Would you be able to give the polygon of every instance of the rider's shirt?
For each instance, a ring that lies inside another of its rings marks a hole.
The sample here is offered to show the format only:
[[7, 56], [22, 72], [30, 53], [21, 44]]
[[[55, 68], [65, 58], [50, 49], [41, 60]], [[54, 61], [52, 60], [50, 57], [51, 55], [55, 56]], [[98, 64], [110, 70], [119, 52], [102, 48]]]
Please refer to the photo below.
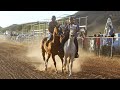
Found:
[[74, 30], [75, 30], [74, 36], [75, 34], [76, 38], [78, 36], [77, 33], [79, 30], [79, 25], [75, 24], [69, 24], [68, 26], [68, 30], [71, 30], [69, 31]]
[[55, 20], [55, 22], [51, 21], [49, 24], [49, 32], [52, 33], [53, 33], [55, 26], [59, 25], [58, 24]]

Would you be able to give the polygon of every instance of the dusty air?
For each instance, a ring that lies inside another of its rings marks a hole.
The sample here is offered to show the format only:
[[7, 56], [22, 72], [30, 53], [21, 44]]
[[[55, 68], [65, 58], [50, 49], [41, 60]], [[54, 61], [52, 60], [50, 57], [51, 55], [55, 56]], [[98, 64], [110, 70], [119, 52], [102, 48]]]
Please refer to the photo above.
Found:
[[28, 20], [28, 22], [19, 24], [13, 24], [9, 26], [5, 27], [0, 27], [0, 59], [1, 63], [0, 68], [1, 76], [0, 74], [0, 79], [119, 79], [120, 77], [120, 58], [119, 60], [120, 54], [120, 21], [119, 23], [120, 15], [120, 11], [78, 11], [73, 14], [68, 15], [67, 13], [65, 16], [59, 17], [59, 15], [53, 15], [49, 16], [49, 19], [39, 20], [32, 22]]

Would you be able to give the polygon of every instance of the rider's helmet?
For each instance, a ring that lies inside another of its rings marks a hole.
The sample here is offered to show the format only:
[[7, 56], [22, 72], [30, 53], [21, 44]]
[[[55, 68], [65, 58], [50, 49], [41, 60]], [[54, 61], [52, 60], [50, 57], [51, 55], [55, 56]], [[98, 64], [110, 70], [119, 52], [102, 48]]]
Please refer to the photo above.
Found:
[[54, 16], [52, 16], [52, 21], [55, 21], [56, 19], [56, 17]]

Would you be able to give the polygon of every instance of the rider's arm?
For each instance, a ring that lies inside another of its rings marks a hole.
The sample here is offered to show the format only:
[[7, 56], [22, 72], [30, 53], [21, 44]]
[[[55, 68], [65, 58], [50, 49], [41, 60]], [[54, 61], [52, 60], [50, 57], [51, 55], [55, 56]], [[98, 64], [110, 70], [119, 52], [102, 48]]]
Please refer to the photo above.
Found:
[[66, 32], [70, 32], [69, 23], [65, 28], [65, 30]]
[[48, 30], [51, 34], [51, 21], [49, 24]]
[[79, 25], [77, 23], [76, 32], [79, 32], [80, 28], [79, 30]]

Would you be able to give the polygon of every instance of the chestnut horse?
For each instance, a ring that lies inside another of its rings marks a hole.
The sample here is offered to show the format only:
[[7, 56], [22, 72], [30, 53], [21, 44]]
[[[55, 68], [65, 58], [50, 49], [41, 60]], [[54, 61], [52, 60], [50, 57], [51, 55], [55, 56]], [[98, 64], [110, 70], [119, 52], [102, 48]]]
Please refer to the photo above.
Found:
[[[64, 55], [60, 50], [61, 36], [60, 34], [59, 36], [59, 27], [55, 27], [54, 30], [53, 35], [53, 39], [48, 43], [48, 47], [46, 44], [47, 40], [48, 37], [45, 37], [42, 41], [42, 48], [41, 46], [42, 50], [42, 53], [43, 59], [45, 62], [45, 69], [47, 72], [47, 67], [48, 61], [51, 55], [52, 57], [56, 71], [57, 73], [56, 60], [55, 62], [55, 57], [57, 54], [60, 58], [62, 63], [62, 73], [63, 71], [63, 59]], [[47, 55], [47, 59], [45, 59], [45, 52]]]

